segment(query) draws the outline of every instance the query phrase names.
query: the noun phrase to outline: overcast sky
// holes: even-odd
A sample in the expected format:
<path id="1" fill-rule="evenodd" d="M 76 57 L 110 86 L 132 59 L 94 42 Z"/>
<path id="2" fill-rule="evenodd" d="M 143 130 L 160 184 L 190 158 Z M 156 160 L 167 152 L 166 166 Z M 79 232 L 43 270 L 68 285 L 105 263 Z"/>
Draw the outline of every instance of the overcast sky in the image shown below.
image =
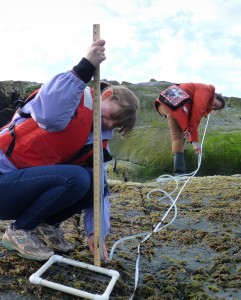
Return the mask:
<path id="1" fill-rule="evenodd" d="M 225 96 L 232 96 L 241 97 L 241 0 L 124 0 L 120 1 L 108 0 L 2 0 L 0 4 L 0 81 L 9 80 L 20 80 L 44 82 L 56 74 L 72 68 L 85 54 L 93 39 L 93 24 L 100 24 L 101 37 L 106 40 L 106 50 L 107 60 L 100 65 L 101 79 L 114 80 L 119 82 L 126 81 L 133 83 L 145 82 L 152 79 L 176 82 L 200 82 L 215 85 L 217 92 L 221 92 Z"/>

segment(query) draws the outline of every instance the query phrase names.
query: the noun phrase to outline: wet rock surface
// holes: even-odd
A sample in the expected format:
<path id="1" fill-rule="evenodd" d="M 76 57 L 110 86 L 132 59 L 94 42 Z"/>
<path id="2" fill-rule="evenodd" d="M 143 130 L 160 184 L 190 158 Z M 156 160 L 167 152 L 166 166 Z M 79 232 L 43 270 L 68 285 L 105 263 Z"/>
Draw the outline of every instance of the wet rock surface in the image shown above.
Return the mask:
<path id="1" fill-rule="evenodd" d="M 137 248 L 144 236 L 123 241 L 113 249 L 114 243 L 124 237 L 146 232 L 151 233 L 150 237 L 140 245 L 139 277 L 138 284 L 134 299 L 144 300 L 181 299 L 229 299 L 236 300 L 241 299 L 241 199 L 241 175 L 231 176 L 196 177 L 190 180 L 177 200 L 177 217 L 173 209 L 163 218 L 172 203 L 169 198 L 162 199 L 163 193 L 159 190 L 164 189 L 169 193 L 175 188 L 174 182 L 164 181 L 159 183 L 151 182 L 143 184 L 130 182 L 110 181 L 111 222 L 112 228 L 107 241 L 108 250 L 113 250 L 113 257 L 110 263 L 103 263 L 102 267 L 113 269 L 119 271 L 120 276 L 109 299 L 128 300 L 134 292 Z M 41 286 L 29 283 L 29 276 L 38 270 L 43 263 L 23 259 L 5 249 L 0 243 L 0 299 L 22 299 L 26 300 L 39 299 L 78 299 L 78 297 Z M 89 254 L 83 229 L 81 216 L 77 215 L 63 223 L 63 228 L 66 233 L 66 238 L 75 243 L 76 248 L 66 256 L 75 260 L 93 264 L 93 259 Z M 8 221 L 0 221 L 0 237 L 4 233 Z M 172 196 L 174 200 L 184 181 L 180 180 L 178 189 Z M 158 223 L 159 232 L 152 232 Z M 173 220 L 171 226 L 162 227 Z M 148 193 L 153 190 L 148 198 Z"/>

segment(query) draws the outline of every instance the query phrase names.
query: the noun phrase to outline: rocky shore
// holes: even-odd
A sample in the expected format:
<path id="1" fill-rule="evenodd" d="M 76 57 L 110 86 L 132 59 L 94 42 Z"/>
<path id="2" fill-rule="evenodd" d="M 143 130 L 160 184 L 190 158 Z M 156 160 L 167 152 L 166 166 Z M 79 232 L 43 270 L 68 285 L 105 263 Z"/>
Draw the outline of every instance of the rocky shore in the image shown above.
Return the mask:
<path id="1" fill-rule="evenodd" d="M 138 287 L 134 299 L 143 300 L 178 300 L 183 299 L 236 300 L 241 299 L 241 187 L 241 175 L 227 176 L 194 177 L 186 185 L 177 201 L 177 216 L 172 224 L 156 233 L 152 233 L 150 238 L 141 246 Z M 144 184 L 131 182 L 113 181 L 109 181 L 111 193 L 110 199 L 111 205 L 111 221 L 112 229 L 107 241 L 108 249 L 111 249 L 116 241 L 124 237 L 145 232 L 151 232 L 163 217 L 170 206 L 170 199 L 161 199 L 163 195 L 159 190 L 164 188 L 169 194 L 175 187 L 174 181 L 150 182 Z M 25 260 L 10 252 L 0 245 L 0 299 L 22 299 L 26 300 L 41 299 L 51 300 L 79 299 L 76 297 L 41 286 L 34 285 L 29 282 L 29 276 L 40 268 L 41 263 Z M 129 300 L 134 290 L 135 274 L 137 254 L 137 247 L 142 238 L 135 238 L 121 243 L 115 249 L 112 261 L 101 266 L 120 271 L 120 276 L 111 295 L 110 299 L 117 300 Z M 75 260 L 93 264 L 93 260 L 89 255 L 82 225 L 81 216 L 77 215 L 62 224 L 68 239 L 75 243 L 76 248 L 67 256 Z M 0 235 L 2 237 L 8 222 L 0 221 Z M 172 209 L 162 225 L 168 224 L 174 215 L 174 210 Z M 179 188 L 172 197 L 175 198 L 186 179 L 179 180 Z M 149 191 L 153 191 L 148 198 Z"/>
<path id="2" fill-rule="evenodd" d="M 173 160 L 170 149 L 168 129 L 165 120 L 159 119 L 153 107 L 153 101 L 161 88 L 169 83 L 164 81 L 158 82 L 153 80 L 148 83 L 133 84 L 124 83 L 136 93 L 141 100 L 141 111 L 136 128 L 128 139 L 122 140 L 117 134 L 111 143 L 112 152 L 118 159 L 118 174 L 113 172 L 113 162 L 109 166 L 109 177 L 111 212 L 111 231 L 107 241 L 109 251 L 119 239 L 141 233 L 151 233 L 150 238 L 140 246 L 139 280 L 134 300 L 228 300 L 241 300 L 241 199 L 240 150 L 241 141 L 240 134 L 241 102 L 239 98 L 228 99 L 226 109 L 218 114 L 212 115 L 207 136 L 205 140 L 202 164 L 197 177 L 191 178 L 176 201 L 177 215 L 174 220 L 174 210 L 173 208 L 159 227 L 167 225 L 173 218 L 173 223 L 154 234 L 153 230 L 169 209 L 171 202 L 169 198 L 163 199 L 162 188 L 170 194 L 175 189 L 175 181 L 156 181 L 157 174 L 171 174 Z M 30 283 L 29 277 L 41 267 L 42 263 L 23 259 L 4 248 L 0 241 L 0 300 L 63 300 L 78 299 L 77 297 L 41 286 Z M 103 267 L 119 271 L 120 276 L 111 295 L 110 300 L 129 300 L 134 290 L 137 253 L 137 247 L 143 238 L 142 237 L 125 240 L 116 247 L 110 263 L 103 263 Z M 40 86 L 37 82 L 0 82 L 0 126 L 5 125 L 15 111 L 14 102 L 19 99 L 23 99 L 34 89 Z M 76 215 L 62 224 L 67 238 L 77 246 L 66 257 L 83 262 L 93 264 L 93 258 L 90 257 L 82 224 L 81 215 Z M 197 158 L 187 146 L 185 155 L 190 172 L 196 168 Z M 9 222 L 10 221 L 0 221 L 0 240 Z M 172 196 L 174 200 L 187 178 L 183 178 L 179 183 L 179 187 Z M 201 124 L 201 132 L 206 124 Z M 152 191 L 151 196 L 146 196 Z"/>

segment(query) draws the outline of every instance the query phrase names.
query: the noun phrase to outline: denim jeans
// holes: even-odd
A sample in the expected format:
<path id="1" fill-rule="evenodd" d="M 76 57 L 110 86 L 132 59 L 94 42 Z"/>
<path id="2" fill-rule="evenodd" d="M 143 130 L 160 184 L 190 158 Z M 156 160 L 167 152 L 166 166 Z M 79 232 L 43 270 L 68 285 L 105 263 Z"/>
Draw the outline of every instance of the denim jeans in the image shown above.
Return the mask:
<path id="1" fill-rule="evenodd" d="M 35 228 L 42 222 L 52 225 L 62 222 L 76 213 L 80 213 L 82 209 L 88 208 L 93 205 L 93 188 L 92 171 L 83 167 L 74 165 L 52 165 L 50 166 L 42 166 L 20 169 L 0 175 L 0 220 L 15 220 L 14 225 L 16 229 L 21 229 L 30 230 Z"/>

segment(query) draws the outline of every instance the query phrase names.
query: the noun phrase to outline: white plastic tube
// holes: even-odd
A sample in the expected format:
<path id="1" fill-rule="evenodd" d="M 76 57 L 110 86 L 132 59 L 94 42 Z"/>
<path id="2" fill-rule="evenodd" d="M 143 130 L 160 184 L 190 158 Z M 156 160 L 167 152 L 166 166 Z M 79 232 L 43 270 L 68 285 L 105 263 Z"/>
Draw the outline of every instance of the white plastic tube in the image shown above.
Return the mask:
<path id="1" fill-rule="evenodd" d="M 106 269 L 104 268 L 88 264 L 73 260 L 65 258 L 61 256 L 57 255 L 53 255 L 38 271 L 31 275 L 29 279 L 31 283 L 36 284 L 42 285 L 56 290 L 75 295 L 75 296 L 82 297 L 87 299 L 102 300 L 108 300 L 111 293 L 115 284 L 119 277 L 119 272 L 115 270 Z M 41 278 L 41 275 L 50 267 L 56 262 L 60 263 L 64 263 L 93 271 L 109 276 L 111 278 L 109 283 L 105 291 L 102 295 L 97 294 L 93 294 L 57 283 L 46 280 Z"/>

